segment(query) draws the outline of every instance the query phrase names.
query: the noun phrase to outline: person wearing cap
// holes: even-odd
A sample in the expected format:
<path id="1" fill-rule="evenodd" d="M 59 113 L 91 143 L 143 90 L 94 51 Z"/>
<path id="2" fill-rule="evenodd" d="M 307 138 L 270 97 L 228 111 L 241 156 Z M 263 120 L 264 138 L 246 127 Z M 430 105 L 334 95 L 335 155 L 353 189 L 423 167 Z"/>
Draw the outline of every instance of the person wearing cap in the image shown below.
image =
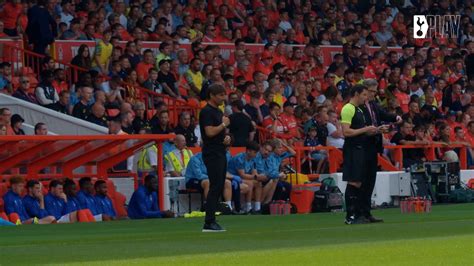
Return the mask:
<path id="1" fill-rule="evenodd" d="M 22 125 L 25 121 L 20 115 L 16 114 L 14 114 L 11 118 L 11 126 L 13 131 L 15 135 L 25 135 L 25 133 L 21 127 L 22 127 Z"/>
<path id="2" fill-rule="evenodd" d="M 273 58 L 272 54 L 268 51 L 264 51 L 261 56 L 261 58 L 259 62 L 258 62 L 255 70 L 261 72 L 267 76 L 272 72 L 272 62 Z"/>
<path id="3" fill-rule="evenodd" d="M 298 123 L 294 114 L 294 107 L 298 104 L 290 102 L 289 100 L 284 103 L 283 108 L 283 112 L 280 116 L 280 118 L 283 124 L 286 128 L 290 138 L 293 139 L 298 139 L 300 138 L 300 134 L 298 128 Z"/>
<path id="4" fill-rule="evenodd" d="M 54 78 L 53 72 L 49 70 L 44 70 L 41 74 L 41 82 L 38 86 L 35 91 L 36 98 L 39 104 L 43 106 L 45 106 L 53 104 L 59 101 L 59 96 L 57 92 L 52 85 Z"/>

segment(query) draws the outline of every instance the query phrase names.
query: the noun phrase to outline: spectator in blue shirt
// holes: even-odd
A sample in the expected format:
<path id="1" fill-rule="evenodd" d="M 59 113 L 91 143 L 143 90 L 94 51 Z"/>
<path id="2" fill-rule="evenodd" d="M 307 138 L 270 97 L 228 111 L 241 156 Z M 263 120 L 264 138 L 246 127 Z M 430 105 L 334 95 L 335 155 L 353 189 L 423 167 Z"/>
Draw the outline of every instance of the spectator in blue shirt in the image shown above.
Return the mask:
<path id="1" fill-rule="evenodd" d="M 46 195 L 44 200 L 45 202 L 45 207 L 49 215 L 51 215 L 55 217 L 58 223 L 62 223 L 77 222 L 77 212 L 69 212 L 67 206 L 67 197 L 63 190 L 63 184 L 58 180 L 52 180 L 49 185 L 50 192 Z"/>
<path id="2" fill-rule="evenodd" d="M 4 62 L 0 64 L 0 92 L 2 93 L 11 94 L 13 91 L 12 82 L 11 68 L 11 64 L 7 62 Z"/>
<path id="3" fill-rule="evenodd" d="M 23 204 L 27 213 L 30 218 L 34 218 L 35 217 L 39 219 L 38 222 L 41 224 L 48 224 L 56 221 L 55 217 L 49 215 L 45 208 L 44 197 L 42 191 L 42 186 L 40 182 L 36 180 L 29 180 L 27 183 L 28 194 L 23 198 Z"/>
<path id="4" fill-rule="evenodd" d="M 317 161 L 317 164 L 316 173 L 321 173 L 321 169 L 327 158 L 325 151 L 326 150 L 316 150 L 308 152 L 311 158 L 311 159 Z M 312 126 L 309 130 L 304 142 L 304 146 L 307 147 L 315 147 L 322 146 L 318 139 L 317 134 L 317 128 Z"/>
<path id="5" fill-rule="evenodd" d="M 144 181 L 144 185 L 139 187 L 133 194 L 130 200 L 128 208 L 128 216 L 132 219 L 160 218 L 169 218 L 174 217 L 174 213 L 170 211 L 161 211 L 159 208 L 157 196 L 158 182 L 156 177 L 152 175 L 147 175 Z"/>
<path id="6" fill-rule="evenodd" d="M 101 214 L 97 207 L 94 195 L 94 187 L 92 183 L 92 179 L 89 177 L 84 177 L 79 180 L 79 184 L 80 190 L 77 194 L 77 198 L 79 202 L 81 210 L 82 209 L 89 209 L 96 220 L 96 221 L 100 221 L 101 219 Z"/>
<path id="7" fill-rule="evenodd" d="M 117 218 L 117 215 L 112 202 L 110 198 L 107 196 L 108 188 L 105 180 L 97 180 L 94 185 L 94 186 L 96 193 L 95 199 L 96 201 L 97 208 L 102 215 L 103 220 L 106 221 L 113 220 Z"/>

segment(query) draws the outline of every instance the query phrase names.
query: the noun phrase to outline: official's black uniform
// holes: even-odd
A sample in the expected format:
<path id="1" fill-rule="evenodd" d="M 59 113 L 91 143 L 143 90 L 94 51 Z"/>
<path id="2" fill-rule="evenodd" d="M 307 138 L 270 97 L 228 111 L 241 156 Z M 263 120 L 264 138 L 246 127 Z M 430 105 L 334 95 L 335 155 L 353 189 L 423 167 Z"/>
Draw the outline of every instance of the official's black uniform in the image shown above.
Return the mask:
<path id="1" fill-rule="evenodd" d="M 345 181 L 362 182 L 365 178 L 367 174 L 365 165 L 366 163 L 366 151 L 368 138 L 366 134 L 362 134 L 354 137 L 346 137 L 343 148 L 343 180 Z M 366 127 L 366 122 L 364 114 L 361 108 L 355 106 L 348 102 L 343 108 L 341 112 L 341 123 L 350 124 L 350 129 L 358 129 Z"/>
<path id="2" fill-rule="evenodd" d="M 343 148 L 343 181 L 361 182 L 363 183 L 367 175 L 367 164 L 368 160 L 366 151 L 368 144 L 368 137 L 366 134 L 363 134 L 351 137 L 346 137 Z M 350 103 L 343 106 L 341 113 L 341 123 L 345 124 L 349 124 L 351 129 L 357 129 L 364 128 L 366 124 L 364 113 L 362 109 Z M 354 219 L 361 215 L 361 190 L 354 186 L 348 184 L 345 192 L 345 196 L 347 215 L 346 219 Z"/>
<path id="3" fill-rule="evenodd" d="M 217 208 L 218 201 L 224 187 L 227 169 L 226 148 L 223 143 L 225 136 L 225 130 L 223 130 L 218 134 L 211 138 L 206 135 L 205 131 L 205 127 L 210 126 L 218 126 L 222 124 L 223 114 L 220 109 L 214 107 L 208 104 L 204 107 L 200 113 L 199 122 L 201 134 L 203 142 L 202 155 L 204 164 L 206 166 L 210 183 L 210 187 L 207 198 L 205 223 L 210 224 L 215 222 L 215 212 Z"/>
<path id="4" fill-rule="evenodd" d="M 375 184 L 378 165 L 378 153 L 383 153 L 383 139 L 381 134 L 366 137 L 368 143 L 365 155 L 367 159 L 367 174 L 361 187 L 361 207 L 362 215 L 367 217 L 371 216 L 370 212 L 371 206 L 371 198 Z M 396 122 L 396 116 L 388 113 L 381 109 L 379 105 L 374 101 L 372 101 L 367 104 L 360 106 L 364 113 L 366 124 L 366 126 L 380 126 L 381 122 Z"/>

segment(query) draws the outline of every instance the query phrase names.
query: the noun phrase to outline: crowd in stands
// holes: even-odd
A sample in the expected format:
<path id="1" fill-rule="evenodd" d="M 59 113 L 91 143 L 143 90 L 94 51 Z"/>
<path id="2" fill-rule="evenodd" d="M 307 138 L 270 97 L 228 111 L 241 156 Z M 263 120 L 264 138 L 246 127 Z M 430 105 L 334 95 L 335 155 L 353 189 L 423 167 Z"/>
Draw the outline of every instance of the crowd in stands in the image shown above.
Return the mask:
<path id="1" fill-rule="evenodd" d="M 222 84 L 228 93 L 228 100 L 222 109 L 232 122 L 228 133 L 233 135 L 234 146 L 247 147 L 247 152 L 239 157 L 244 165 L 266 149 L 248 146 L 253 141 L 259 141 L 257 130 L 263 130 L 290 149 L 296 146 L 332 146 L 341 149 L 345 141 L 339 120 L 341 108 L 349 99 L 350 87 L 361 83 L 368 87 L 374 101 L 386 112 L 400 116 L 404 122 L 392 126 L 392 132 L 384 136 L 384 145 L 404 144 L 425 145 L 433 143 L 443 144 L 436 151 L 437 159 L 444 159 L 451 151 L 460 152 L 452 144 L 467 146 L 468 165 L 473 166 L 474 118 L 474 13 L 472 1 L 419 1 L 413 0 L 371 1 L 237 0 L 183 0 L 161 1 L 136 0 L 84 1 L 29 1 L 7 0 L 0 11 L 2 36 L 22 36 L 37 53 L 45 54 L 47 46 L 57 40 L 96 40 L 94 52 L 85 45 L 81 46 L 71 63 L 83 69 L 76 84 L 69 87 L 65 70 L 58 67 L 50 56 L 44 58 L 39 76 L 13 73 L 9 61 L 0 65 L 0 92 L 109 128 L 112 134 L 176 133 L 181 137 L 165 153 L 200 146 L 200 133 L 194 113 L 182 112 L 176 125 L 170 123 L 169 106 L 157 98 L 140 97 L 142 89 L 184 101 L 193 107 L 205 104 L 207 87 L 212 84 Z M 460 15 L 458 35 L 438 35 L 428 39 L 413 39 L 413 14 Z M 19 134 L 22 118 L 3 111 L 0 115 L 0 134 Z M 244 167 L 228 176 L 240 176 L 242 191 L 255 191 L 255 182 L 247 182 L 254 172 Z M 424 149 L 404 150 L 404 166 L 426 161 Z M 343 49 L 334 55 L 330 65 L 322 65 L 322 45 L 340 45 Z M 318 162 L 314 172 L 325 172 L 328 154 L 323 151 L 313 151 L 307 156 Z M 143 168 L 156 167 L 156 146 L 154 155 L 151 147 L 141 156 Z M 184 153 L 178 152 L 166 160 L 169 164 L 164 168 L 172 175 L 183 174 L 184 169 L 174 169 L 173 161 Z M 227 59 L 221 56 L 219 42 L 232 43 L 236 46 Z M 143 41 L 160 41 L 159 52 L 143 48 Z M 263 44 L 263 51 L 257 53 L 246 44 Z M 198 155 L 187 154 L 184 159 L 199 164 Z M 191 182 L 206 192 L 206 182 Z M 113 118 L 109 118 L 110 110 L 119 110 Z M 264 190 L 268 186 L 256 175 Z M 145 110 L 149 108 L 156 110 L 152 116 Z M 393 160 L 388 149 L 383 155 Z M 191 44 L 191 50 L 183 49 L 184 44 Z M 40 28 L 47 33 L 37 37 Z M 397 46 L 400 52 L 386 47 Z M 235 182 L 229 178 L 232 191 Z M 268 199 L 263 192 L 261 202 Z M 379 47 L 373 53 L 371 46 Z"/>
<path id="2" fill-rule="evenodd" d="M 178 124 L 171 124 L 167 106 L 157 98 L 138 97 L 142 89 L 187 101 L 191 107 L 197 103 L 205 104 L 207 87 L 215 82 L 225 85 L 229 99 L 223 109 L 239 126 L 230 128 L 236 146 L 244 146 L 250 140 L 257 140 L 256 128 L 262 127 L 291 145 L 301 143 L 307 146 L 329 145 L 341 148 L 344 140 L 338 118 L 342 105 L 347 101 L 351 86 L 372 78 L 377 82 L 375 99 L 387 112 L 396 113 L 418 129 L 424 129 L 428 140 L 441 140 L 439 128 L 447 123 L 451 131 L 449 142 L 456 141 L 455 128 L 461 127 L 466 141 L 472 143 L 473 130 L 468 127 L 474 113 L 472 105 L 473 83 L 473 11 L 470 2 L 448 1 L 379 1 L 374 5 L 358 1 L 185 1 L 72 1 L 6 1 L 0 14 L 6 35 L 28 37 L 35 26 L 30 18 L 37 13 L 50 18 L 46 22 L 37 17 L 33 21 L 38 21 L 58 39 L 91 39 L 97 42 L 94 53 L 83 44 L 71 63 L 87 70 L 80 73 L 78 81 L 72 86 L 68 85 L 65 69 L 57 68 L 52 57 L 44 57 L 37 81 L 32 75 L 20 75 L 15 84 L 11 64 L 5 61 L 0 67 L 0 91 L 5 93 L 105 127 L 110 108 L 118 111 L 123 131 L 129 134 L 138 134 L 142 131 L 158 134 L 174 132 L 185 135 L 187 146 L 199 146 L 199 130 L 196 126 L 196 114 L 181 114 Z M 438 36 L 428 39 L 413 39 L 412 14 L 460 14 L 460 26 L 457 36 Z M 342 45 L 342 52 L 334 55 L 329 67 L 321 64 L 321 45 Z M 228 59 L 221 58 L 219 46 L 212 42 L 232 42 L 236 46 Z M 159 53 L 143 48 L 143 41 L 160 40 Z M 255 54 L 247 43 L 265 44 L 263 52 Z M 408 142 L 402 138 L 387 137 L 387 143 L 403 144 Z M 325 159 L 324 151 L 310 155 L 319 162 Z M 387 46 L 400 46 L 401 54 L 388 50 Z M 179 46 L 191 42 L 191 52 Z M 368 46 L 379 46 L 380 50 L 370 53 Z M 149 108 L 157 110 L 152 117 L 145 111 Z M 26 12 L 26 30 L 18 27 L 25 19 Z M 119 45 L 118 41 L 127 41 L 124 48 Z M 34 48 L 36 38 L 30 38 Z"/>

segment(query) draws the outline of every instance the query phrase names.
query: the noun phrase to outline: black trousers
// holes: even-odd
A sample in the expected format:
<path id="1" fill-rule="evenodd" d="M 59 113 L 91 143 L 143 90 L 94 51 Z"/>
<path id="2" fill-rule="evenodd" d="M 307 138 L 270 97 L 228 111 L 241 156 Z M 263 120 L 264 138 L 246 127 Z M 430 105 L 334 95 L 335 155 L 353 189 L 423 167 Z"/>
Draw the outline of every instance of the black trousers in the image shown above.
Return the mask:
<path id="1" fill-rule="evenodd" d="M 374 188 L 376 180 L 376 176 L 378 167 L 378 154 L 376 145 L 368 145 L 366 148 L 366 161 L 367 159 L 366 166 L 366 175 L 362 183 L 360 190 L 360 196 L 359 200 L 360 200 L 361 215 L 366 216 L 370 216 L 371 204 L 371 198 Z"/>
<path id="2" fill-rule="evenodd" d="M 222 193 L 224 186 L 226 177 L 227 165 L 227 161 L 225 151 L 223 148 L 222 152 L 218 151 L 203 151 L 202 155 L 204 163 L 207 169 L 210 185 L 206 203 L 206 212 L 205 223 L 211 223 L 215 222 L 215 213 L 217 209 L 219 199 Z"/>

